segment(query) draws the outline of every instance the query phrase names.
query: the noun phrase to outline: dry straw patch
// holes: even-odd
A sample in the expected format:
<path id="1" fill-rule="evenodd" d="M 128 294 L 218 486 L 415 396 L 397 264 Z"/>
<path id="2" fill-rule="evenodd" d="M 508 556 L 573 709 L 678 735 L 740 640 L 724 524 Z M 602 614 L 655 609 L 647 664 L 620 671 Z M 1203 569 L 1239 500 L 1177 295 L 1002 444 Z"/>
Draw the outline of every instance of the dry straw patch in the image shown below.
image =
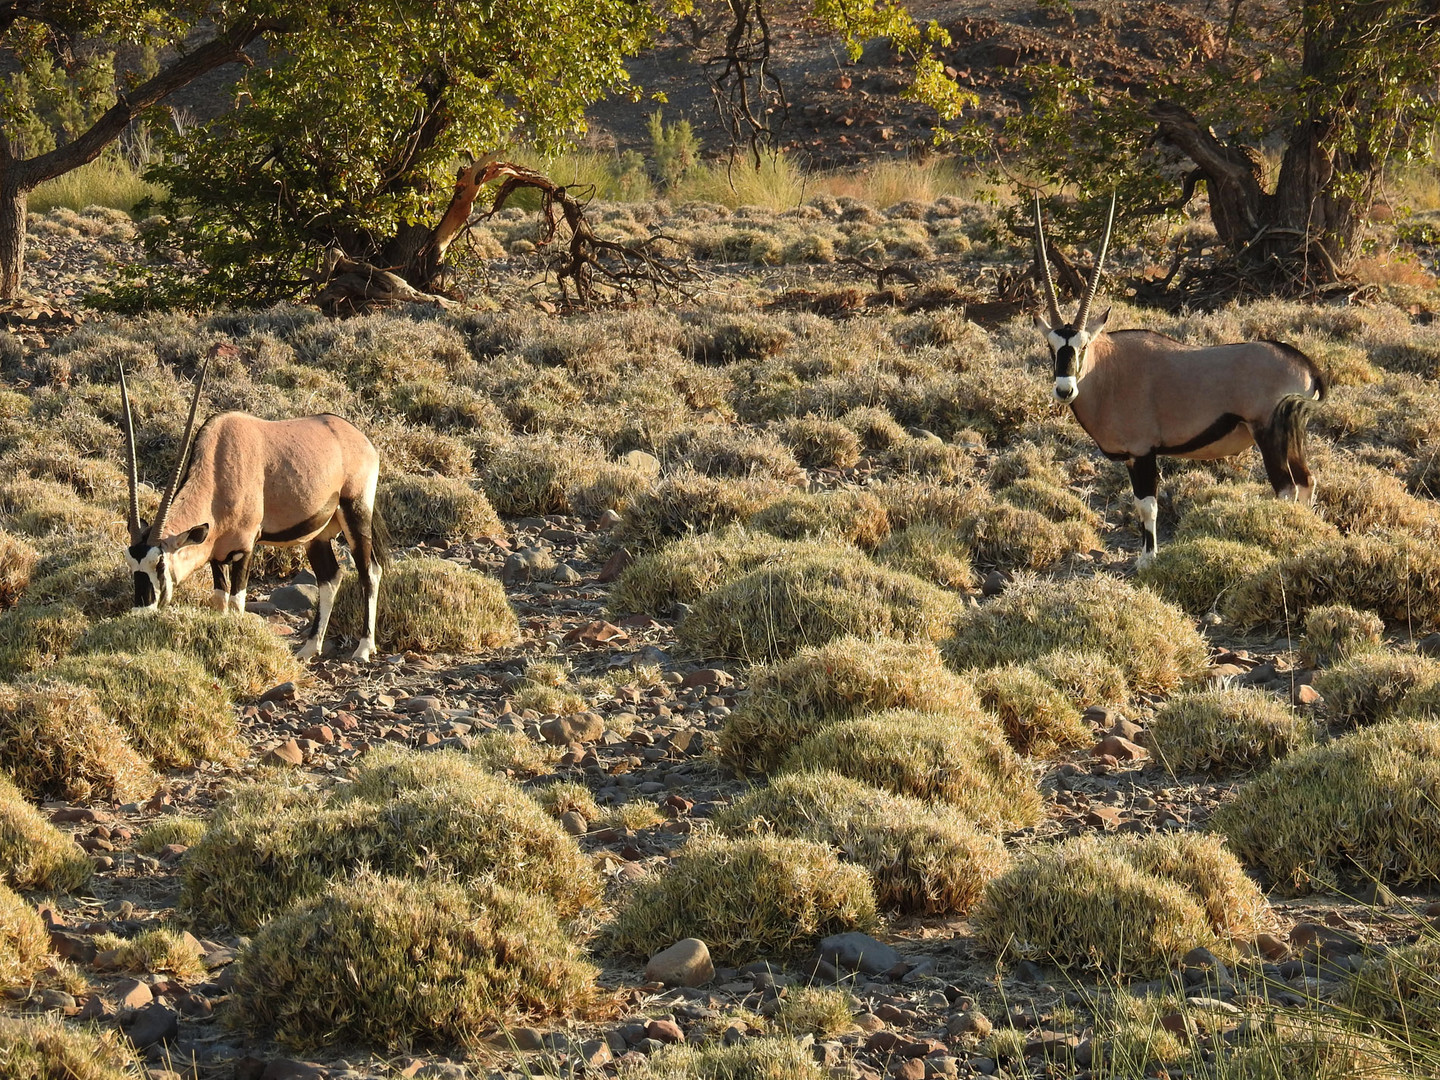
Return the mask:
<path id="1" fill-rule="evenodd" d="M 1286 553 L 1317 543 L 1336 539 L 1339 533 L 1336 527 L 1315 514 L 1309 507 L 1294 501 L 1271 498 L 1228 498 L 1220 495 L 1186 512 L 1177 526 L 1175 536 L 1177 541 L 1207 537 L 1254 545 L 1273 552 Z"/>
<path id="2" fill-rule="evenodd" d="M 0 529 L 0 611 L 14 606 L 25 592 L 38 556 L 35 548 L 23 539 Z"/>
<path id="3" fill-rule="evenodd" d="M 974 512 L 959 523 L 959 529 L 977 565 L 996 569 L 1041 571 L 1052 568 L 1068 555 L 1102 548 L 1103 544 L 1093 528 L 1084 522 L 1069 520 L 1057 523 L 1035 510 L 1022 508 L 1006 503 L 993 503 Z"/>
<path id="4" fill-rule="evenodd" d="M 1212 827 L 1227 837 L 1233 850 L 1249 865 L 1262 869 L 1279 885 L 1299 892 L 1322 891 L 1378 880 L 1396 883 L 1431 883 L 1440 878 L 1440 721 L 1398 720 L 1353 732 L 1331 743 L 1292 753 L 1243 786 L 1212 818 Z"/>
<path id="5" fill-rule="evenodd" d="M 67 605 L 40 605 L 22 604 L 0 613 L 0 679 L 10 679 L 24 673 L 42 669 L 67 653 L 89 626 L 89 621 L 83 612 Z"/>
<path id="6" fill-rule="evenodd" d="M 964 914 L 983 892 L 985 883 L 1005 868 L 1010 858 L 998 837 L 978 829 L 954 812 L 938 810 L 918 800 L 892 794 L 832 772 L 821 771 L 777 777 L 770 786 L 752 792 L 716 816 L 714 826 L 723 834 L 734 837 L 754 833 L 809 840 L 839 849 L 849 860 L 869 869 L 878 904 L 884 909 L 923 914 Z"/>
<path id="7" fill-rule="evenodd" d="M 648 551 L 692 533 L 705 533 L 748 519 L 772 500 L 792 489 L 780 482 L 764 478 L 719 479 L 686 470 L 669 476 L 650 490 L 637 494 L 621 514 L 622 519 L 611 534 L 613 541 L 637 551 Z"/>
<path id="8" fill-rule="evenodd" d="M 497 1026 L 581 1011 L 594 999 L 596 972 L 566 935 L 547 900 L 489 882 L 413 881 L 363 873 L 351 881 L 332 885 L 322 895 L 300 903 L 262 927 L 238 962 L 229 1021 L 235 1026 L 264 1033 L 303 1051 L 339 1042 L 356 1042 L 400 1050 L 416 1044 L 477 1045 L 483 1032 Z"/>
<path id="9" fill-rule="evenodd" d="M 1380 1022 L 1400 1035 L 1425 1034 L 1433 1038 L 1440 1029 L 1440 939 L 1430 934 L 1413 943 L 1395 946 L 1380 956 L 1370 958 L 1346 979 L 1345 1000 L 1348 1006 L 1367 1018 Z"/>
<path id="10" fill-rule="evenodd" d="M 759 569 L 701 597 L 678 629 L 679 646 L 690 655 L 735 657 L 751 662 L 775 660 L 808 645 L 819 645 L 845 635 L 891 637 L 903 640 L 934 640 L 941 636 L 958 606 L 953 595 L 910 575 L 880 567 L 852 548 L 836 546 L 833 556 L 804 556 Z"/>
<path id="11" fill-rule="evenodd" d="M 973 687 L 945 667 L 935 646 L 929 642 L 904 643 L 884 638 L 869 640 L 846 635 L 822 646 L 805 648 L 791 658 L 753 669 L 749 678 L 749 694 L 728 719 L 718 738 L 721 757 L 738 770 L 772 771 L 795 744 L 829 724 L 860 714 L 895 708 L 962 713 L 977 723 L 983 719 Z"/>
<path id="12" fill-rule="evenodd" d="M 1329 666 L 1380 647 L 1385 622 L 1372 612 L 1359 610 L 1339 603 L 1311 608 L 1304 617 L 1304 628 L 1301 644 L 1301 660 L 1308 666 Z"/>
<path id="13" fill-rule="evenodd" d="M 604 460 L 599 448 L 574 438 L 563 442 L 545 436 L 521 436 L 495 447 L 484 462 L 481 472 L 481 484 L 494 509 L 501 514 L 524 516 L 568 513 L 571 509 L 569 490 L 592 477 Z"/>
<path id="14" fill-rule="evenodd" d="M 98 801 L 128 802 L 150 796 L 158 778 L 131 745 L 125 733 L 103 713 L 91 689 L 56 680 L 37 680 L 17 685 L 0 684 L 0 762 L 23 794 L 32 799 L 63 798 L 80 805 Z"/>
<path id="15" fill-rule="evenodd" d="M 695 935 L 706 942 L 714 959 L 723 964 L 742 964 L 756 959 L 797 958 L 808 955 L 825 935 L 852 930 L 870 930 L 877 922 L 875 896 L 865 869 L 842 863 L 825 844 L 763 836 L 735 840 L 701 835 L 683 846 L 663 872 L 640 880 L 625 898 L 608 932 L 613 946 L 621 954 L 649 956 L 659 942 L 671 942 Z"/>
<path id="16" fill-rule="evenodd" d="M 188 848 L 199 842 L 206 832 L 208 825 L 204 819 L 182 816 L 166 819 L 149 826 L 136 838 L 132 845 L 134 850 L 144 854 L 158 854 L 169 845 L 178 844 Z"/>
<path id="17" fill-rule="evenodd" d="M 0 774 L 0 877 L 13 888 L 24 891 L 71 892 L 88 882 L 93 872 L 89 857 L 70 838 L 59 831 L 35 809 L 6 776 Z"/>
<path id="18" fill-rule="evenodd" d="M 157 765 L 169 768 L 189 768 L 207 760 L 229 765 L 244 756 L 245 748 L 228 695 L 215 677 L 209 674 L 194 658 L 168 649 L 133 654 L 121 653 L 73 656 L 59 662 L 50 672 L 56 677 L 92 689 L 102 710 L 128 734 L 138 750 Z"/>
<path id="19" fill-rule="evenodd" d="M 791 449 L 800 464 L 808 468 L 848 469 L 859 461 L 861 450 L 860 438 L 850 427 L 838 421 L 811 416 L 792 419 L 782 423 L 777 430 L 778 437 Z"/>
<path id="20" fill-rule="evenodd" d="M 1090 729 L 1066 694 L 1030 667 L 1018 664 L 1009 664 L 970 675 L 984 707 L 999 718 L 1008 741 L 1019 753 L 1046 758 L 1060 751 L 1087 745 L 1093 738 Z"/>
<path id="21" fill-rule="evenodd" d="M 1120 666 L 1133 690 L 1164 693 L 1205 670 L 1209 651 L 1188 617 L 1144 588 L 1135 589 L 1115 577 L 1099 576 L 1058 581 L 1026 576 L 1015 580 L 1000 597 L 983 606 L 963 611 L 955 622 L 955 635 L 941 646 L 947 661 L 955 669 L 984 668 L 1011 662 L 1024 663 L 1058 649 L 1076 649 L 1096 652 Z"/>
<path id="22" fill-rule="evenodd" d="M 20 1080 L 135 1080 L 144 1075 L 130 1043 L 119 1030 L 99 1031 L 68 1024 L 57 1018 L 30 1019 L 0 1018 L 0 1074 Z"/>
<path id="23" fill-rule="evenodd" d="M 97 622 L 74 643 L 75 655 L 119 653 L 138 654 L 169 650 L 191 656 L 238 698 L 252 698 L 282 682 L 298 680 L 303 670 L 288 648 L 263 621 L 255 617 L 171 605 L 161 610 L 136 612 Z"/>
<path id="24" fill-rule="evenodd" d="M 992 881 L 971 916 L 980 943 L 1001 958 L 1043 960 L 1065 967 L 1093 968 L 1108 972 L 1154 975 L 1168 968 L 1193 947 L 1204 947 L 1225 956 L 1234 953 L 1229 938 L 1254 936 L 1265 908 L 1264 899 L 1233 857 L 1216 844 L 1173 848 L 1172 838 L 1149 839 L 1081 837 L 1025 854 L 1013 869 Z M 1226 902 L 1239 902 L 1239 912 L 1225 911 Z M 1223 922 L 1213 921 L 1210 909 L 1222 914 Z"/>
<path id="25" fill-rule="evenodd" d="M 393 874 L 424 874 L 429 867 L 465 878 L 487 876 L 507 887 L 550 897 L 566 918 L 595 903 L 600 895 L 599 879 L 576 844 L 538 804 L 515 785 L 456 752 L 418 753 L 386 748 L 364 757 L 354 784 L 326 795 L 302 789 L 283 778 L 242 787 L 216 814 L 206 835 L 186 854 L 181 906 L 199 918 L 248 930 L 259 925 L 295 899 L 320 893 L 328 880 L 362 866 Z M 429 852 L 425 864 L 417 864 L 418 852 Z"/>
<path id="26" fill-rule="evenodd" d="M 382 577 L 377 608 L 377 646 L 383 650 L 464 653 L 509 645 L 518 640 L 518 621 L 499 580 L 440 558 L 424 557 L 397 561 Z M 356 636 L 361 624 L 360 591 L 356 578 L 347 575 L 336 598 L 332 629 Z"/>
<path id="27" fill-rule="evenodd" d="M 1051 521 L 1058 523 L 1070 521 L 1079 522 L 1093 529 L 1101 524 L 1101 516 L 1076 494 L 1060 485 L 1037 477 L 1023 477 L 996 491 L 996 498 L 1019 508 L 1035 511 Z"/>
<path id="28" fill-rule="evenodd" d="M 520 733 L 494 731 L 484 733 L 473 739 L 468 754 L 473 762 L 488 771 L 510 778 L 529 779 L 552 771 L 558 752 L 553 748 L 535 741 Z"/>
<path id="29" fill-rule="evenodd" d="M 829 725 L 800 743 L 782 762 L 784 772 L 833 771 L 896 794 L 943 803 L 981 826 L 1019 828 L 1037 823 L 1041 815 L 1041 800 L 1029 771 L 991 720 L 965 713 L 892 710 Z"/>
<path id="30" fill-rule="evenodd" d="M 182 980 L 195 980 L 204 973 L 198 941 L 171 930 L 160 928 L 146 931 L 130 939 L 123 939 L 113 934 L 99 934 L 94 939 L 97 949 L 111 954 L 109 958 L 112 967 L 121 971 L 156 973 L 167 972 Z"/>
<path id="31" fill-rule="evenodd" d="M 1215 609 L 1238 584 L 1276 562 L 1276 556 L 1262 546 L 1208 536 L 1199 536 L 1161 547 L 1151 563 L 1137 571 L 1135 580 L 1192 615 L 1199 616 Z"/>
<path id="32" fill-rule="evenodd" d="M 419 542 L 486 537 L 504 537 L 504 528 L 484 493 L 476 490 L 467 481 L 441 476 L 403 476 L 388 478 L 379 485 L 377 501 L 395 543 L 401 546 L 413 546 Z"/>
<path id="33" fill-rule="evenodd" d="M 1273 1030 L 1266 1031 L 1234 1058 L 1226 1061 L 1224 1076 L 1237 1080 L 1415 1080 L 1417 1073 L 1397 1061 L 1394 1051 L 1400 1049 L 1403 1057 L 1410 1054 L 1394 1043 L 1355 1029 L 1333 1015 L 1307 1013 L 1299 1016 L 1275 1015 Z"/>
<path id="34" fill-rule="evenodd" d="M 1083 709 L 1091 706 L 1112 705 L 1124 702 L 1128 695 L 1125 672 L 1119 665 L 1098 651 L 1078 649 L 1058 649 L 1035 658 L 1027 665 L 1044 679 L 1065 693 L 1075 705 Z"/>
<path id="35" fill-rule="evenodd" d="M 875 550 L 890 534 L 890 522 L 885 506 L 876 496 L 864 491 L 844 489 L 813 494 L 801 493 L 785 495 L 771 502 L 749 519 L 748 526 L 788 540 L 828 538 L 855 545 L 866 551 Z"/>
<path id="36" fill-rule="evenodd" d="M 1374 724 L 1408 714 L 1432 713 L 1440 706 L 1440 662 L 1411 653 L 1375 651 L 1351 658 L 1319 674 L 1314 681 L 1315 688 L 1324 698 L 1329 711 L 1335 717 L 1353 726 Z"/>
<path id="37" fill-rule="evenodd" d="M 810 1048 L 791 1038 L 762 1037 L 747 1039 L 729 1046 L 680 1044 L 664 1047 L 651 1056 L 644 1064 L 623 1074 L 627 1080 L 828 1080 L 829 1072 L 816 1062 Z"/>
<path id="38" fill-rule="evenodd" d="M 46 965 L 50 951 L 49 935 L 36 910 L 7 886 L 0 884 L 0 985 L 7 988 L 22 984 Z"/>
<path id="39" fill-rule="evenodd" d="M 830 1039 L 853 1031 L 856 1027 L 851 1007 L 851 996 L 848 991 L 811 986 L 791 988 L 785 997 L 781 998 L 773 1015 L 773 1022 L 778 1031 L 793 1035 L 812 1035 L 817 1039 Z"/>
<path id="40" fill-rule="evenodd" d="M 968 589 L 976 585 L 976 576 L 971 564 L 969 548 L 960 532 L 950 527 L 923 522 L 913 524 L 891 534 L 875 551 L 874 556 L 878 563 L 947 588 Z"/>
<path id="41" fill-rule="evenodd" d="M 1248 688 L 1230 687 L 1181 694 L 1171 698 L 1158 712 L 1149 726 L 1146 742 L 1170 773 L 1245 771 L 1266 765 L 1314 742 L 1314 726 L 1269 692 Z"/>

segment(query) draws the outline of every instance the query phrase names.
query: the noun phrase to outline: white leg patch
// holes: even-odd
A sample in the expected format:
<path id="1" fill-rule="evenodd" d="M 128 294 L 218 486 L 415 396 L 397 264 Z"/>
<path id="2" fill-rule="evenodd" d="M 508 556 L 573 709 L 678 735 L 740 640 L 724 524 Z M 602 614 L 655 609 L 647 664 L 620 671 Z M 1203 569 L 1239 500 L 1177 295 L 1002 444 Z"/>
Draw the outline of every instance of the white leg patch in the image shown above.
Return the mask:
<path id="1" fill-rule="evenodd" d="M 241 590 L 237 593 L 231 594 L 230 602 L 232 610 L 238 613 L 245 613 L 247 590 Z"/>
<path id="2" fill-rule="evenodd" d="M 213 589 L 209 606 L 217 611 L 224 612 L 228 610 L 229 604 L 229 595 L 225 590 L 219 589 Z"/>
<path id="3" fill-rule="evenodd" d="M 1137 560 L 1137 568 L 1143 568 L 1153 562 L 1158 546 L 1157 524 L 1158 516 L 1158 503 L 1154 495 L 1143 499 L 1137 499 L 1135 503 L 1137 513 L 1141 519 L 1142 527 L 1146 535 L 1146 549 Z"/>
<path id="4" fill-rule="evenodd" d="M 315 634 L 304 643 L 296 656 L 303 660 L 318 655 L 322 649 L 335 596 L 338 591 L 340 581 L 338 576 L 334 581 L 327 583 L 320 583 L 317 587 L 318 594 L 317 619 L 315 626 Z"/>
<path id="5" fill-rule="evenodd" d="M 363 637 L 352 655 L 352 660 L 365 661 L 369 659 L 375 648 L 374 634 L 376 630 L 378 599 L 378 590 L 382 575 L 381 567 L 373 561 L 369 568 L 370 594 L 368 600 L 366 625 L 370 632 L 367 636 Z"/>

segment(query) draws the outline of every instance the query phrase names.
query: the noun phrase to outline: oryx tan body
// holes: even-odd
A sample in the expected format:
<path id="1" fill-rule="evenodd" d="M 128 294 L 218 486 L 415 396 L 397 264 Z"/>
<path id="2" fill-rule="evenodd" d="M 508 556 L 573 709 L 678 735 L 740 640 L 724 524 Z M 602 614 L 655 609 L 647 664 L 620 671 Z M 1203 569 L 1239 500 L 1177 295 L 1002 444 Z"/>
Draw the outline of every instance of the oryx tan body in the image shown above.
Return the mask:
<path id="1" fill-rule="evenodd" d="M 326 414 L 273 422 L 240 412 L 218 414 L 194 432 L 195 413 L 209 361 L 196 386 L 179 462 L 152 526 L 139 523 L 133 428 L 122 369 L 121 381 L 130 463 L 132 543 L 126 554 L 135 578 L 137 609 L 167 604 L 177 586 L 208 561 L 214 580 L 214 607 L 244 612 L 250 561 L 257 544 L 304 547 L 317 579 L 317 612 L 300 655 L 303 659 L 320 652 L 340 577 L 331 540 L 342 533 L 355 558 L 363 599 L 364 625 L 355 658 L 367 659 L 374 647 L 376 604 L 384 556 L 374 504 L 379 462 L 375 448 L 359 430 L 341 418 Z"/>

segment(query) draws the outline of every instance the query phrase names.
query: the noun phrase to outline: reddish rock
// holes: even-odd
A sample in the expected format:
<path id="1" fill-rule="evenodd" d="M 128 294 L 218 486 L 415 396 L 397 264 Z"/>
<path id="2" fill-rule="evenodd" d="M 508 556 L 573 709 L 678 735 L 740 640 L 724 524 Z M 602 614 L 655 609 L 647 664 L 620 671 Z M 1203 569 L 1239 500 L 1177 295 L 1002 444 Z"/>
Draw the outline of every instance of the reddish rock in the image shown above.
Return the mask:
<path id="1" fill-rule="evenodd" d="M 1109 735 L 1099 741 L 1091 752 L 1098 757 L 1107 756 L 1120 761 L 1134 761 L 1143 760 L 1149 757 L 1148 751 L 1127 739 L 1116 735 Z"/>
<path id="2" fill-rule="evenodd" d="M 597 583 L 607 583 L 616 580 L 620 575 L 634 560 L 634 556 L 629 549 L 622 547 L 615 551 L 606 562 L 597 576 Z"/>
<path id="3" fill-rule="evenodd" d="M 1085 817 L 1085 823 L 1090 826 L 1106 829 L 1113 829 L 1121 822 L 1121 812 L 1115 807 L 1101 805 L 1094 807 L 1088 811 Z"/>
<path id="4" fill-rule="evenodd" d="M 328 725 L 324 724 L 316 724 L 302 731 L 302 737 L 323 744 L 332 744 L 337 740 L 334 730 Z"/>
<path id="5" fill-rule="evenodd" d="M 686 1041 L 684 1031 L 673 1020 L 657 1019 L 649 1022 L 646 1027 L 646 1034 L 648 1038 L 667 1044 L 677 1043 Z"/>
<path id="6" fill-rule="evenodd" d="M 302 751 L 294 739 L 289 739 L 266 753 L 261 760 L 261 764 L 280 766 L 297 766 L 303 764 L 304 756 Z"/>

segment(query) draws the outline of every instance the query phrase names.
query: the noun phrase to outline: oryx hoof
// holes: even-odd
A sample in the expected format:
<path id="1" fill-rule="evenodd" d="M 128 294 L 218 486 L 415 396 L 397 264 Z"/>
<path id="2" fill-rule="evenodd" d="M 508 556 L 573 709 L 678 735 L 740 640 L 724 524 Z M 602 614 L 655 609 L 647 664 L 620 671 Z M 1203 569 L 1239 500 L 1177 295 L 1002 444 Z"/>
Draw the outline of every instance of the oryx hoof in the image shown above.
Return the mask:
<path id="1" fill-rule="evenodd" d="M 1137 557 L 1135 564 L 1136 570 L 1142 570 L 1150 566 L 1154 561 L 1157 553 L 1153 550 L 1149 550 L 1144 552 Z"/>
<path id="2" fill-rule="evenodd" d="M 364 662 L 369 661 L 376 645 L 369 639 L 362 639 L 356 649 L 352 654 L 351 659 L 359 662 Z"/>
<path id="3" fill-rule="evenodd" d="M 318 655 L 321 647 L 319 641 L 314 638 L 309 638 L 302 645 L 296 654 L 296 658 L 302 661 L 307 660 Z"/>

